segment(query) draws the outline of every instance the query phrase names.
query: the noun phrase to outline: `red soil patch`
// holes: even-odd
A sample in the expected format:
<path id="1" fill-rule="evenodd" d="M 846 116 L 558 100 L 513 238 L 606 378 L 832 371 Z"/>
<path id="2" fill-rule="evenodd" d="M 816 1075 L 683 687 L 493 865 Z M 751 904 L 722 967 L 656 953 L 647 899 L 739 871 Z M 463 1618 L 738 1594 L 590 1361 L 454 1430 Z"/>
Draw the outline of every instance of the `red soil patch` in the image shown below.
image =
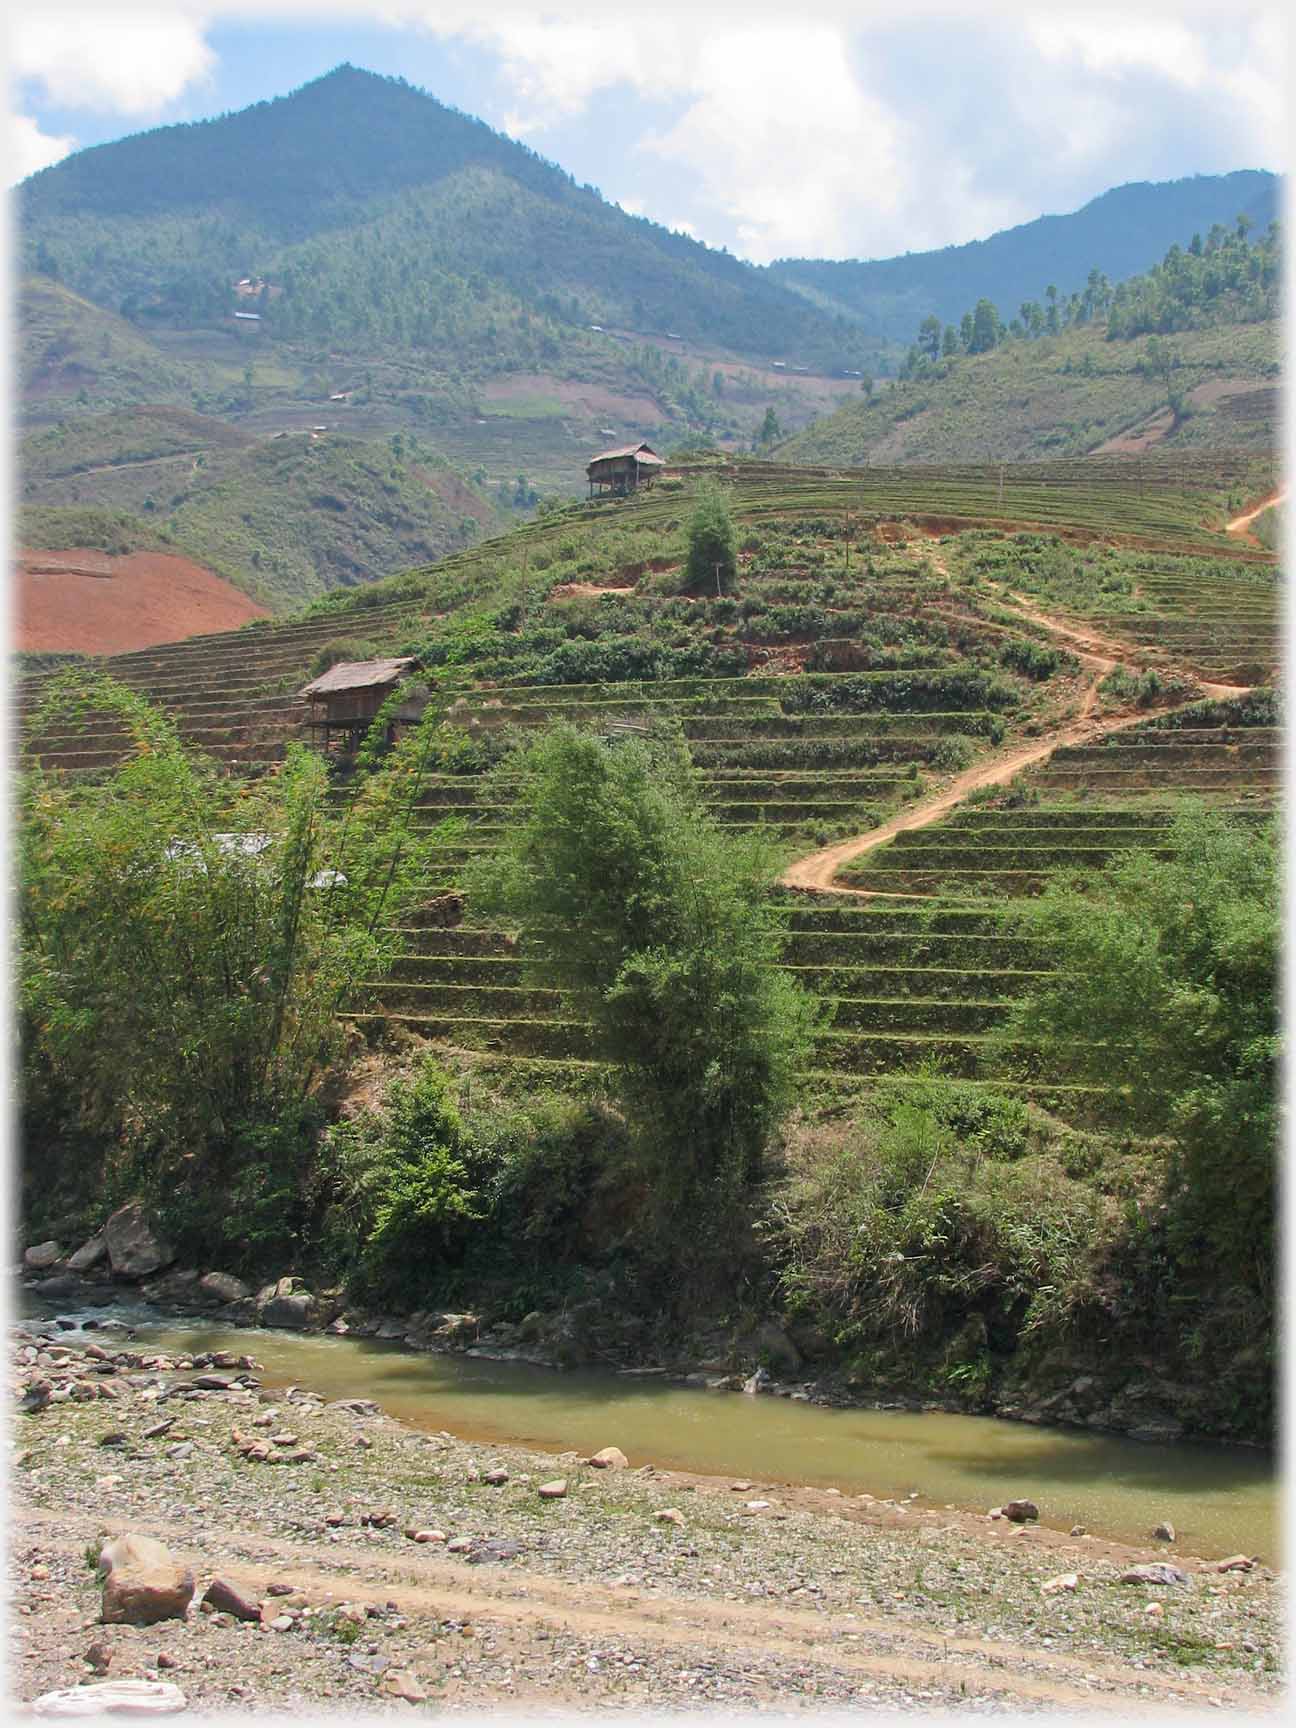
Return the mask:
<path id="1" fill-rule="evenodd" d="M 269 616 L 268 609 L 213 573 L 179 555 L 140 551 L 116 557 L 94 549 L 73 548 L 53 551 L 19 551 L 12 645 L 19 650 L 74 651 L 89 654 L 123 652 L 210 632 L 233 629 L 255 618 Z"/>

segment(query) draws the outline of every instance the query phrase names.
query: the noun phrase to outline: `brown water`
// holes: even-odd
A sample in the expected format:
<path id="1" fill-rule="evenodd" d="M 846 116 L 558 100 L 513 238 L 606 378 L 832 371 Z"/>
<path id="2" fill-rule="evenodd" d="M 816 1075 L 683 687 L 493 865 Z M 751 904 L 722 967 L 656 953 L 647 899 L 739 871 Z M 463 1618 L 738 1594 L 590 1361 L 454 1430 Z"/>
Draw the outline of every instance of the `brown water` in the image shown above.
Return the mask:
<path id="1" fill-rule="evenodd" d="M 265 1386 L 301 1385 L 331 1398 L 371 1397 L 391 1414 L 419 1428 L 555 1452 L 619 1445 L 632 1463 L 749 1478 L 760 1484 L 812 1485 L 892 1499 L 918 1493 L 915 1504 L 983 1510 L 1021 1495 L 1038 1503 L 1044 1523 L 1064 1530 L 1081 1523 L 1096 1536 L 1146 1543 L 1155 1525 L 1166 1519 L 1177 1528 L 1176 1551 L 1210 1558 L 1243 1551 L 1279 1564 L 1281 1537 L 1279 1485 L 1272 1460 L 1246 1450 L 1203 1446 L 1156 1446 L 1082 1432 L 946 1413 L 828 1409 L 769 1396 L 753 1397 L 681 1387 L 655 1379 L 547 1369 L 462 1356 L 429 1355 L 375 1340 L 298 1335 L 193 1322 L 160 1324 L 121 1310 L 143 1337 L 167 1350 L 235 1349 L 259 1360 Z"/>

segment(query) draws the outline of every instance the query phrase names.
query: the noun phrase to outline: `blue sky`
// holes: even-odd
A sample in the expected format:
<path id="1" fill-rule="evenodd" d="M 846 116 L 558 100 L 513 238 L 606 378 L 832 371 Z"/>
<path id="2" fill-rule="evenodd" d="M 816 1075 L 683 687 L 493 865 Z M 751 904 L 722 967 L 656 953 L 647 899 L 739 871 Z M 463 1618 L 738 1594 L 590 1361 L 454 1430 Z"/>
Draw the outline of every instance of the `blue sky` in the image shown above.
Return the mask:
<path id="1" fill-rule="evenodd" d="M 288 91 L 342 62 L 396 74 L 523 141 L 624 206 L 761 263 L 777 256 L 882 257 L 975 239 L 1042 214 L 1073 210 L 1113 185 L 1246 167 L 1285 168 L 1288 42 L 1277 6 L 1207 3 L 1011 7 L 960 0 L 764 6 L 757 0 L 666 0 L 624 10 L 573 0 L 520 4 L 512 0 L 315 0 L 174 0 L 169 4 L 16 0 L 9 19 L 11 181 L 69 152 L 160 124 L 204 118 Z"/>

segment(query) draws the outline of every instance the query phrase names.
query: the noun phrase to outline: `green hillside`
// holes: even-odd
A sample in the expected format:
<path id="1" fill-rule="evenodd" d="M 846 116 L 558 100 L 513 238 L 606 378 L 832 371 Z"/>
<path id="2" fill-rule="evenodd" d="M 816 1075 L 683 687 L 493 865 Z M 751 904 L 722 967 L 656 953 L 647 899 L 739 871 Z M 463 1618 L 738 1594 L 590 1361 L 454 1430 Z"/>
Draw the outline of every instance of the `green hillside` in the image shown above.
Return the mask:
<path id="1" fill-rule="evenodd" d="M 174 410 L 139 410 L 115 415 L 80 419 L 30 437 L 21 444 L 17 531 L 20 543 L 48 546 L 110 543 L 113 549 L 164 544 L 203 563 L 280 610 L 332 589 L 360 584 L 461 548 L 499 523 L 497 508 L 410 433 L 382 442 L 297 432 L 259 440 L 211 418 Z"/>

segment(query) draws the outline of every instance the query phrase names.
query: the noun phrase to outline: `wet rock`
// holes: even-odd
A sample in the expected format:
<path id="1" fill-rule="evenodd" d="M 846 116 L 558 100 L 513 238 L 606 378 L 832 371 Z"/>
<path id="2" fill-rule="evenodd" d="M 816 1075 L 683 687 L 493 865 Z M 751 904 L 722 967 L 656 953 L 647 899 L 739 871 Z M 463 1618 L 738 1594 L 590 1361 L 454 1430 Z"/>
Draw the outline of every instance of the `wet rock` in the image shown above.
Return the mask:
<path id="1" fill-rule="evenodd" d="M 102 1595 L 102 1618 L 105 1623 L 150 1624 L 166 1619 L 183 1618 L 194 1595 L 195 1583 L 192 1571 L 175 1560 L 163 1544 L 150 1537 L 127 1533 L 110 1539 L 99 1552 L 98 1569 L 104 1576 Z"/>
<path id="2" fill-rule="evenodd" d="M 1180 1569 L 1167 1563 L 1157 1562 L 1133 1566 L 1120 1575 L 1120 1582 L 1145 1585 L 1188 1586 L 1190 1582 L 1189 1575 Z"/>
<path id="3" fill-rule="evenodd" d="M 593 1467 L 601 1469 L 622 1470 L 628 1468 L 629 1462 L 625 1454 L 616 1445 L 603 1448 L 588 1459 L 588 1463 Z"/>
<path id="4" fill-rule="evenodd" d="M 248 1286 L 236 1276 L 218 1271 L 210 1271 L 198 1279 L 198 1290 L 221 1304 L 228 1304 L 244 1301 L 251 1293 Z"/>
<path id="5" fill-rule="evenodd" d="M 139 1203 L 131 1203 L 120 1208 L 107 1220 L 103 1231 L 110 1267 L 115 1276 L 125 1278 L 145 1278 L 172 1263 L 175 1257 L 172 1247 L 150 1227 L 143 1208 Z"/>
<path id="6" fill-rule="evenodd" d="M 63 1257 L 64 1251 L 58 1242 L 51 1240 L 28 1247 L 23 1256 L 23 1264 L 26 1269 L 36 1271 L 45 1271 L 59 1262 Z"/>
<path id="7" fill-rule="evenodd" d="M 1152 1533 L 1154 1539 L 1170 1543 L 1174 1543 L 1176 1539 L 1175 1527 L 1166 1520 L 1157 1524 Z"/>
<path id="8" fill-rule="evenodd" d="M 557 1478 L 539 1485 L 537 1492 L 539 1497 L 546 1500 L 565 1498 L 568 1491 L 568 1483 L 566 1478 Z"/>
<path id="9" fill-rule="evenodd" d="M 262 1605 L 225 1578 L 216 1577 L 209 1585 L 202 1600 L 215 1611 L 227 1613 L 242 1621 L 260 1621 Z"/>
<path id="10" fill-rule="evenodd" d="M 1014 1499 L 1004 1503 L 1000 1509 L 1004 1518 L 1016 1524 L 1039 1519 L 1039 1509 L 1035 1503 L 1027 1499 Z"/>
<path id="11" fill-rule="evenodd" d="M 232 1389 L 235 1384 L 234 1380 L 227 1376 L 215 1374 L 204 1374 L 197 1375 L 193 1383 L 195 1387 L 204 1390 L 226 1392 Z"/>

